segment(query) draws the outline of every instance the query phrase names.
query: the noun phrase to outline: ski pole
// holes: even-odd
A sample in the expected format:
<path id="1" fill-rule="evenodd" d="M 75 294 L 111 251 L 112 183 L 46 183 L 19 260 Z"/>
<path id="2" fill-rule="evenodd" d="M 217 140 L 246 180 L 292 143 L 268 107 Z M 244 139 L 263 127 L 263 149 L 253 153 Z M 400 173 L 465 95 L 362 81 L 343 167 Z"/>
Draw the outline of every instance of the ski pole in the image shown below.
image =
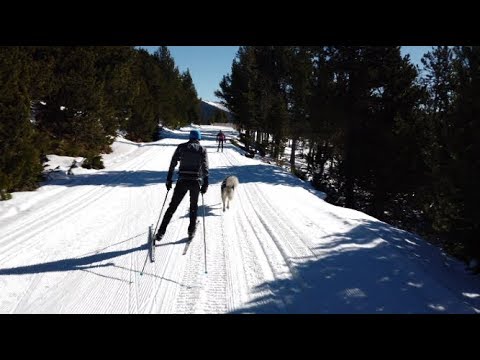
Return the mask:
<path id="1" fill-rule="evenodd" d="M 205 273 L 207 273 L 207 267 L 206 250 L 206 241 L 205 224 L 205 211 L 204 198 L 202 193 L 202 198 L 203 216 L 203 221 L 204 239 L 204 250 L 205 268 Z"/>
<path id="2" fill-rule="evenodd" d="M 163 214 L 163 211 L 170 189 L 168 189 L 166 194 L 165 199 L 162 206 L 160 213 L 160 215 L 157 222 L 154 233 L 154 237 L 156 234 L 158 229 L 157 229 L 161 218 L 162 212 Z"/>

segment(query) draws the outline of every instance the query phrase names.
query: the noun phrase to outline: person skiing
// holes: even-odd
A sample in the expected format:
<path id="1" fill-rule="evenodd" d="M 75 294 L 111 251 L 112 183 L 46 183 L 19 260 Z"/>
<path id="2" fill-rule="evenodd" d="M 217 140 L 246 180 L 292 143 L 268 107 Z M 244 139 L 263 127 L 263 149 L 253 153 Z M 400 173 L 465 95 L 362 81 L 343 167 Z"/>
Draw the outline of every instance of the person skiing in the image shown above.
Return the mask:
<path id="1" fill-rule="evenodd" d="M 199 193 L 205 194 L 208 188 L 209 171 L 208 158 L 206 148 L 202 147 L 199 142 L 201 139 L 201 134 L 199 130 L 192 130 L 189 135 L 189 141 L 178 145 L 171 160 L 166 183 L 167 191 L 171 190 L 173 173 L 178 162 L 180 162 L 179 171 L 179 175 L 170 204 L 164 215 L 161 225 L 155 237 L 156 241 L 161 241 L 166 231 L 168 225 L 174 213 L 188 191 L 190 192 L 190 208 L 189 215 L 190 221 L 188 229 L 188 236 L 190 241 L 194 237 L 196 230 L 198 202 Z"/>
<path id="2" fill-rule="evenodd" d="M 223 146 L 225 139 L 225 134 L 220 130 L 216 137 L 217 139 L 218 144 L 217 153 L 220 149 L 221 146 L 221 148 L 223 153 Z"/>

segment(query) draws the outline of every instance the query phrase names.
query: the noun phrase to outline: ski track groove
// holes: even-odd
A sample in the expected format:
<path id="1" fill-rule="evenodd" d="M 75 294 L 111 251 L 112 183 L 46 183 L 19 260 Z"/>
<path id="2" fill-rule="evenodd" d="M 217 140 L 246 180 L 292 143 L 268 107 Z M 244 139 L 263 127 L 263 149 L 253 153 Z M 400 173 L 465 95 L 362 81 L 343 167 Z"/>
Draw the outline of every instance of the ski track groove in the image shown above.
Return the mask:
<path id="1" fill-rule="evenodd" d="M 222 231 L 205 234 L 203 228 L 203 209 L 199 207 L 199 214 L 200 221 L 199 226 L 202 230 L 197 229 L 197 233 L 191 244 L 187 253 L 184 257 L 188 257 L 182 281 L 186 286 L 179 289 L 178 302 L 174 312 L 181 313 L 222 313 L 228 310 L 227 299 L 227 283 L 226 274 L 227 262 L 225 252 L 225 239 L 223 235 L 223 223 L 222 216 L 204 219 L 209 221 L 209 229 L 216 229 L 220 227 Z M 207 257 L 208 273 L 204 274 L 204 235 L 207 239 Z M 220 189 L 220 185 L 211 185 L 207 193 L 210 198 L 212 193 L 216 195 Z M 215 159 L 220 158 L 215 154 L 209 153 L 209 159 L 211 163 Z M 208 200 L 205 206 L 208 207 Z"/>
<path id="2" fill-rule="evenodd" d="M 103 185 L 99 185 L 102 188 L 94 187 L 83 192 L 84 189 L 72 190 L 68 187 L 60 191 L 67 194 L 61 197 L 64 198 L 68 196 L 68 199 L 62 199 L 64 203 L 69 203 L 69 207 L 74 206 L 79 202 L 81 202 L 84 197 L 88 197 L 92 193 L 101 192 L 103 189 Z M 15 229 L 9 233 L 4 234 L 3 240 L 19 232 L 17 228 L 23 228 L 31 225 L 29 222 L 30 218 L 27 213 L 24 219 L 15 221 Z M 30 223 L 36 223 L 38 222 L 37 218 L 43 219 L 44 216 L 51 214 L 52 210 L 50 206 L 43 206 L 43 208 L 36 210 L 35 216 L 33 221 L 30 221 Z M 117 164 L 105 171 L 100 172 L 102 173 L 114 171 L 119 167 L 122 167 L 126 165 L 130 162 L 139 162 L 139 157 L 130 158 L 126 163 Z M 76 186 L 81 186 L 84 181 L 83 179 L 74 179 L 68 184 Z M 61 194 L 55 193 L 47 197 L 47 199 L 57 197 Z M 117 179 L 130 174 L 125 174 L 112 178 Z M 149 149 L 142 152 L 141 157 L 147 152 L 152 151 Z M 74 199 L 75 204 L 72 205 L 70 198 Z M 61 206 L 60 204 L 54 211 L 58 211 Z M 50 204 L 50 202 L 46 202 L 43 198 L 44 203 Z M 80 196 L 75 195 L 80 191 Z M 124 169 L 124 171 L 128 171 L 128 169 Z"/>
<path id="3" fill-rule="evenodd" d="M 89 206 L 114 190 L 122 180 L 134 175 L 134 171 L 140 169 L 149 159 L 143 160 L 143 155 L 151 151 L 149 148 L 140 158 L 134 158 L 137 160 L 142 160 L 135 169 L 131 169 L 125 174 L 119 175 L 114 178 L 117 185 L 109 185 L 107 190 L 105 190 L 106 185 L 101 185 L 85 192 L 69 203 L 66 208 L 62 208 L 63 201 L 53 210 L 49 209 L 50 211 L 46 217 L 39 216 L 26 225 L 17 225 L 18 229 L 3 238 L 3 240 L 10 238 L 12 239 L 4 245 L 2 251 L 4 255 L 0 260 L 1 264 L 17 253 L 19 249 L 15 247 L 15 252 L 9 256 L 8 251 L 18 245 L 14 240 L 15 236 L 35 229 L 36 236 L 52 227 L 52 223 L 59 223 L 67 219 L 72 215 L 81 210 Z M 26 240 L 22 241 L 23 246 L 19 250 L 24 250 L 31 246 L 35 241 L 35 237 L 26 237 Z M 10 247 L 5 248 L 10 242 Z M 89 195 L 86 201 L 83 199 Z M 3 246 L 4 241 L 1 242 Z"/>
<path id="4" fill-rule="evenodd" d="M 25 292 L 20 298 L 14 307 L 9 313 L 12 314 L 16 313 L 22 309 L 28 301 L 30 297 L 33 292 L 37 287 L 41 280 L 42 275 L 38 273 L 36 274 L 31 275 L 31 279 L 26 287 L 25 286 L 26 290 Z M 43 260 L 44 262 L 47 257 L 48 256 L 43 256 Z"/>
<path id="5" fill-rule="evenodd" d="M 150 313 L 154 312 L 157 313 L 168 312 L 163 308 L 167 308 L 169 304 L 164 305 L 164 299 L 169 296 L 171 282 L 175 281 L 169 277 L 170 273 L 178 269 L 174 266 L 168 266 L 173 259 L 179 258 L 172 255 L 177 251 L 177 253 L 181 252 L 178 248 L 177 244 L 169 244 L 161 247 L 160 254 L 161 252 L 160 262 L 157 263 L 157 256 L 154 265 L 156 275 L 160 273 L 159 283 L 154 291 L 154 295 L 151 297 L 148 308 Z M 184 207 L 185 206 L 179 207 L 172 218 L 167 229 L 166 235 L 160 243 L 165 242 L 176 242 L 184 223 L 184 219 L 179 218 L 179 214 Z M 160 292 L 164 287 L 165 291 Z M 172 231 L 176 235 L 172 236 Z M 156 250 L 157 253 L 158 248 Z"/>
<path id="6" fill-rule="evenodd" d="M 232 205 L 236 203 L 242 209 L 242 213 L 235 216 L 236 220 L 235 224 L 236 228 L 242 229 L 243 234 L 238 239 L 240 245 L 240 253 L 242 253 L 245 284 L 248 292 L 245 296 L 251 303 L 265 303 L 264 297 L 275 295 L 274 292 L 268 282 L 282 276 L 281 266 L 277 261 L 279 259 L 274 256 L 270 257 L 269 249 L 263 244 L 261 235 L 262 229 L 251 215 L 252 210 L 246 210 L 244 207 L 252 204 L 244 204 L 242 193 L 247 191 L 248 185 L 242 185 L 240 178 L 240 185 L 236 195 L 237 199 L 232 202 Z M 279 312 L 284 312 L 285 305 L 281 299 L 276 299 L 276 304 L 278 308 Z M 224 158 L 229 164 L 232 169 L 236 167 L 233 163 L 231 158 L 225 151 Z M 228 152 L 233 157 L 238 155 L 234 150 Z M 267 290 L 256 289 L 262 284 Z M 243 302 L 238 307 L 249 306 Z M 252 237 L 257 241 L 251 241 Z"/>
<path id="7" fill-rule="evenodd" d="M 228 311 L 232 312 L 245 305 L 250 299 L 250 285 L 247 279 L 247 268 L 251 269 L 255 269 L 258 265 L 253 257 L 247 258 L 245 255 L 245 245 L 246 231 L 238 225 L 239 218 L 234 213 L 235 219 L 232 219 L 229 215 L 228 219 L 233 229 L 232 233 L 237 235 L 235 239 L 232 237 L 226 237 L 226 256 L 227 262 L 231 267 L 227 267 L 228 283 L 230 291 L 226 292 L 231 295 L 230 306 Z"/>
<path id="8" fill-rule="evenodd" d="M 259 234 L 259 227 L 252 223 L 250 218 L 251 210 L 246 209 L 245 198 L 242 193 L 247 191 L 248 186 L 242 184 L 240 178 L 240 184 L 239 189 L 233 202 L 235 214 L 231 214 L 234 218 L 234 226 L 237 239 L 232 239 L 233 249 L 240 255 L 242 271 L 237 271 L 237 274 L 242 274 L 240 282 L 242 287 L 242 291 L 239 295 L 241 300 L 232 311 L 249 306 L 249 304 L 266 304 L 265 297 L 274 296 L 274 292 L 268 282 L 274 280 L 278 271 L 262 244 Z M 284 304 L 281 300 L 276 302 L 279 312 L 283 312 Z M 232 162 L 231 158 L 225 154 L 225 158 L 233 170 L 235 166 Z M 236 152 L 232 150 L 229 155 L 237 156 Z M 258 289 L 262 284 L 265 288 L 265 290 Z M 236 278 L 230 281 L 235 282 Z"/>
<path id="9" fill-rule="evenodd" d="M 244 241 L 241 248 L 242 254 L 246 254 L 244 259 L 248 259 L 249 265 L 244 267 L 250 293 L 248 296 L 251 304 L 266 304 L 265 298 L 274 297 L 275 304 L 280 313 L 284 313 L 286 306 L 285 301 L 276 295 L 269 282 L 278 279 L 286 278 L 286 261 L 279 253 L 278 248 L 272 247 L 270 242 L 261 239 L 270 237 L 266 228 L 259 220 L 258 216 L 253 217 L 251 213 L 256 213 L 252 202 L 244 201 L 244 199 L 252 199 L 247 194 L 252 188 L 250 184 L 243 184 L 240 178 L 240 183 L 237 201 L 242 210 L 242 214 L 236 218 L 239 229 L 243 229 L 243 236 L 241 237 Z M 225 154 L 225 158 L 232 168 L 235 169 L 236 165 L 234 165 L 231 158 Z M 234 157 L 239 155 L 236 152 L 232 150 L 231 153 Z M 264 287 L 267 290 L 260 290 L 260 286 Z M 244 307 L 249 305 L 244 303 L 240 306 Z M 238 164 L 239 162 L 234 158 L 233 160 Z"/>
<path id="10" fill-rule="evenodd" d="M 172 312 L 177 313 L 195 313 L 199 297 L 200 297 L 201 287 L 198 283 L 200 269 L 202 264 L 203 254 L 203 245 L 199 247 L 199 239 L 200 235 L 203 235 L 203 227 L 201 232 L 197 230 L 196 237 L 192 240 L 186 255 L 182 255 L 184 245 L 183 242 L 179 253 L 180 261 L 184 262 L 183 270 L 179 277 L 183 286 L 179 289 L 177 297 L 176 305 L 172 308 Z M 189 209 L 188 201 L 185 210 Z M 188 218 L 184 226 L 188 226 Z"/>
<path id="11" fill-rule="evenodd" d="M 285 225 L 291 223 L 286 219 L 281 217 L 268 199 L 264 195 L 258 184 L 254 183 L 248 187 L 250 191 L 244 192 L 249 201 L 247 202 L 251 207 L 253 212 L 263 228 L 268 234 L 268 238 L 272 240 L 274 246 L 281 255 L 284 263 L 288 268 L 293 280 L 298 283 L 300 288 L 308 288 L 307 283 L 300 275 L 296 268 L 296 264 L 291 260 L 296 258 L 301 259 L 317 257 L 310 247 L 298 235 L 295 231 Z M 279 267 L 269 262 L 270 255 L 276 253 L 273 249 L 259 241 L 272 270 L 278 271 Z M 285 307 L 288 303 L 288 299 L 282 299 Z M 250 224 L 255 219 L 250 218 Z M 256 209 L 261 208 L 262 213 Z M 257 235 L 257 239 L 262 238 Z M 234 166 L 230 160 L 231 165 Z"/>

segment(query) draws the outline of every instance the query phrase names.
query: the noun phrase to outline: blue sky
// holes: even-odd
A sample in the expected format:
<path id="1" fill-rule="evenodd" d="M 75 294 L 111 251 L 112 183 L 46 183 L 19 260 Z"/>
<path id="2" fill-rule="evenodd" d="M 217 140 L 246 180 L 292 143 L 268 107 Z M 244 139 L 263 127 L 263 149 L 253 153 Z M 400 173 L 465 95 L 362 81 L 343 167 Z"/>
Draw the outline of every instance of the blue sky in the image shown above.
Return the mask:
<path id="1" fill-rule="evenodd" d="M 239 46 L 167 46 L 180 71 L 183 72 L 189 69 L 191 75 L 199 97 L 208 101 L 220 101 L 214 95 L 214 91 L 219 89 L 219 84 L 223 76 L 231 72 L 231 68 L 232 62 L 235 57 L 238 50 Z M 151 52 L 153 52 L 158 49 L 158 46 L 141 46 Z"/>
<path id="2" fill-rule="evenodd" d="M 432 49 L 432 46 L 402 46 L 401 51 L 403 56 L 404 55 L 408 53 L 410 55 L 411 62 L 417 65 L 421 68 L 424 66 L 421 63 L 421 59 L 424 54 Z"/>
<path id="3" fill-rule="evenodd" d="M 214 101 L 220 101 L 214 95 L 214 91 L 219 88 L 219 84 L 223 76 L 230 73 L 232 62 L 238 50 L 239 46 L 168 46 L 177 66 L 181 72 L 185 71 L 189 69 L 198 94 L 203 100 Z M 422 66 L 420 60 L 424 53 L 430 50 L 432 46 L 402 46 L 402 54 L 410 53 L 412 63 Z M 159 46 L 141 46 L 153 53 Z"/>

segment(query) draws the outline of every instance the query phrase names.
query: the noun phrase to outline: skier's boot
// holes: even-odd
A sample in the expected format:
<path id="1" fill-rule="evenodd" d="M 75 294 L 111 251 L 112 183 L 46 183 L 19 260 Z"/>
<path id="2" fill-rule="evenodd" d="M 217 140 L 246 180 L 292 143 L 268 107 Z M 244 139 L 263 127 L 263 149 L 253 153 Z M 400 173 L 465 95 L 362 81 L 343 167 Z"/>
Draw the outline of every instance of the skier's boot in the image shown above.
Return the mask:
<path id="1" fill-rule="evenodd" d="M 162 232 L 159 230 L 155 237 L 155 240 L 159 242 L 161 241 L 165 233 L 166 232 Z"/>
<path id="2" fill-rule="evenodd" d="M 199 222 L 197 221 L 195 221 L 193 229 L 190 225 L 188 231 L 188 240 L 191 241 L 194 237 L 196 233 L 196 229 Z"/>

